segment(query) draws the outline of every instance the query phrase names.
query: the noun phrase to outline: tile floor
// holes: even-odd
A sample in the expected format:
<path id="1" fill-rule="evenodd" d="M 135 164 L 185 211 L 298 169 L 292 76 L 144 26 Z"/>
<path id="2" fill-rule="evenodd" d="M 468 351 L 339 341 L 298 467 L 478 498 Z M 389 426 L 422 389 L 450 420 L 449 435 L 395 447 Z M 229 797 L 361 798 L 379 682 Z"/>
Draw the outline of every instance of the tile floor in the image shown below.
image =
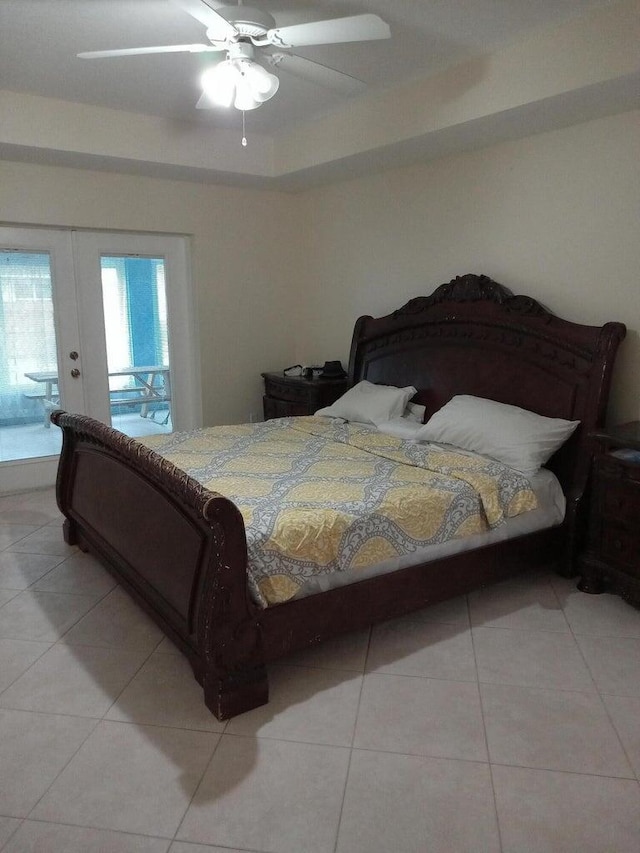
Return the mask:
<path id="1" fill-rule="evenodd" d="M 248 850 L 275 853 L 508 853 L 638 853 L 640 844 L 640 613 L 613 596 L 590 597 L 576 591 L 572 583 L 551 575 L 524 577 L 327 644 L 311 652 L 292 656 L 271 669 L 271 704 L 223 724 L 208 713 L 184 659 L 91 558 L 63 544 L 52 490 L 0 498 L 0 849 L 6 853 L 229 853 Z"/>

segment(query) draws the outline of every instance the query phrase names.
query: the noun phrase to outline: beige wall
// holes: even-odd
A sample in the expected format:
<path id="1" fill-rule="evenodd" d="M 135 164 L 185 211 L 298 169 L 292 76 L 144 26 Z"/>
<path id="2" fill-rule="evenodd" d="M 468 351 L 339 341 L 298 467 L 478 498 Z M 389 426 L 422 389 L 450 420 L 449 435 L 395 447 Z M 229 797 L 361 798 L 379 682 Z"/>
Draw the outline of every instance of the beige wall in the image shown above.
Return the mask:
<path id="1" fill-rule="evenodd" d="M 308 364 L 335 358 L 347 359 L 353 322 L 362 313 L 383 314 L 458 274 L 481 271 L 520 293 L 528 293 L 564 317 L 591 324 L 623 319 L 629 330 L 618 360 L 611 409 L 611 421 L 640 418 L 640 244 L 639 213 L 640 191 L 640 114 L 635 111 L 409 168 L 398 169 L 296 195 L 7 162 L 0 163 L 0 222 L 192 234 L 192 260 L 199 323 L 204 424 L 241 421 L 261 411 L 261 371 L 301 361 Z"/>
<path id="2" fill-rule="evenodd" d="M 204 424 L 248 421 L 250 413 L 262 417 L 262 386 L 260 371 L 290 364 L 294 359 L 294 326 L 286 318 L 293 311 L 291 296 L 300 273 L 299 243 L 291 238 L 298 226 L 301 198 L 283 194 L 53 167 L 0 162 L 0 221 L 7 223 L 191 234 L 193 279 L 195 286 L 200 344 Z"/>
<path id="3" fill-rule="evenodd" d="M 308 363 L 333 358 L 347 359 L 353 322 L 361 313 L 383 314 L 461 273 L 485 273 L 518 293 L 529 293 L 562 317 L 594 325 L 613 319 L 627 322 L 628 334 L 619 355 L 610 410 L 610 421 L 640 418 L 640 170 L 640 112 L 631 112 L 416 166 L 386 172 L 308 192 L 304 198 L 308 207 L 310 275 L 301 282 L 304 320 L 298 334 L 297 359 Z"/>

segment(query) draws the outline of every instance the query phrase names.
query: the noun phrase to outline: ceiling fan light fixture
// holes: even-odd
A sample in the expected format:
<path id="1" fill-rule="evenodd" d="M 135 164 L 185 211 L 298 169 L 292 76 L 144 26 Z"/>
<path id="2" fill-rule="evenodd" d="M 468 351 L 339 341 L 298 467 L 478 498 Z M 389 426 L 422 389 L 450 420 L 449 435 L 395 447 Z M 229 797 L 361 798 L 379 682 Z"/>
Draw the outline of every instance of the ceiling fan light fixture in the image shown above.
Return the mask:
<path id="1" fill-rule="evenodd" d="M 255 99 L 261 102 L 264 102 L 270 99 L 277 93 L 279 86 L 279 81 L 278 77 L 268 71 L 263 67 L 257 63 L 248 61 L 243 61 L 241 70 L 246 81 L 250 88 Z"/>
<path id="2" fill-rule="evenodd" d="M 201 77 L 201 84 L 204 92 L 212 103 L 219 106 L 228 107 L 233 105 L 236 109 L 244 111 L 255 109 L 275 95 L 279 87 L 279 79 L 251 59 L 244 56 L 232 56 L 222 62 L 206 70 Z"/>
<path id="3" fill-rule="evenodd" d="M 233 105 L 236 109 L 243 112 L 252 110 L 258 108 L 262 102 L 256 99 L 249 85 L 247 84 L 246 79 L 242 78 L 237 85 L 235 92 L 235 97 Z"/>
<path id="4" fill-rule="evenodd" d="M 229 108 L 233 103 L 237 84 L 240 74 L 233 60 L 226 60 L 208 69 L 203 73 L 200 81 L 203 89 L 210 101 L 216 105 Z"/>

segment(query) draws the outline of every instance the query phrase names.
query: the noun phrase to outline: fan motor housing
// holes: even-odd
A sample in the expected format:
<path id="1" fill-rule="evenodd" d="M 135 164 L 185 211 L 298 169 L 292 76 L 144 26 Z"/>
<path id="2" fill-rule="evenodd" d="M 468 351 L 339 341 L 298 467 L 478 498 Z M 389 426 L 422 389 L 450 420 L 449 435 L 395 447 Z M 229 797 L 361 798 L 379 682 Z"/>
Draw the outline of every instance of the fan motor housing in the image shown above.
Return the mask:
<path id="1" fill-rule="evenodd" d="M 242 6 L 225 6 L 216 8 L 215 12 L 225 19 L 234 26 L 243 36 L 254 37 L 260 37 L 266 34 L 268 30 L 275 28 L 276 24 L 275 19 L 268 12 L 248 6 L 240 5 Z"/>

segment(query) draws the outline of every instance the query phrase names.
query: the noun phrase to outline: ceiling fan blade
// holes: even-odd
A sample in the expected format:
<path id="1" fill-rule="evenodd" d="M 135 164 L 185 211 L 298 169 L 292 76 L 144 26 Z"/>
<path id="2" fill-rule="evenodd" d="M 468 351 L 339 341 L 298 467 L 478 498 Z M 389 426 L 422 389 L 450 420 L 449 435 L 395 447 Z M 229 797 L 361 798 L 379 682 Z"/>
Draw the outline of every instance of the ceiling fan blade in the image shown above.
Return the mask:
<path id="1" fill-rule="evenodd" d="M 173 53 L 186 52 L 195 53 L 210 52 L 224 50 L 224 46 L 219 46 L 200 44 L 185 44 L 179 45 L 155 46 L 83 52 L 76 55 L 79 57 L 87 59 L 152 54 Z"/>
<path id="2" fill-rule="evenodd" d="M 277 28 L 268 31 L 266 37 L 271 44 L 282 47 L 296 47 L 325 44 L 383 39 L 389 38 L 391 34 L 389 26 L 379 17 L 373 14 L 362 14 L 353 16 L 301 24 Z"/>
<path id="3" fill-rule="evenodd" d="M 368 86 L 363 81 L 319 63 L 296 55 L 276 53 L 268 57 L 268 62 L 277 69 L 281 68 L 299 77 L 346 94 L 356 94 L 365 90 Z"/>
<path id="4" fill-rule="evenodd" d="M 223 41 L 234 38 L 238 36 L 237 28 L 215 11 L 217 6 L 222 6 L 225 4 L 213 2 L 210 0 L 172 0 L 173 3 L 182 9 L 205 26 L 211 32 L 210 37 L 216 41 Z"/>

